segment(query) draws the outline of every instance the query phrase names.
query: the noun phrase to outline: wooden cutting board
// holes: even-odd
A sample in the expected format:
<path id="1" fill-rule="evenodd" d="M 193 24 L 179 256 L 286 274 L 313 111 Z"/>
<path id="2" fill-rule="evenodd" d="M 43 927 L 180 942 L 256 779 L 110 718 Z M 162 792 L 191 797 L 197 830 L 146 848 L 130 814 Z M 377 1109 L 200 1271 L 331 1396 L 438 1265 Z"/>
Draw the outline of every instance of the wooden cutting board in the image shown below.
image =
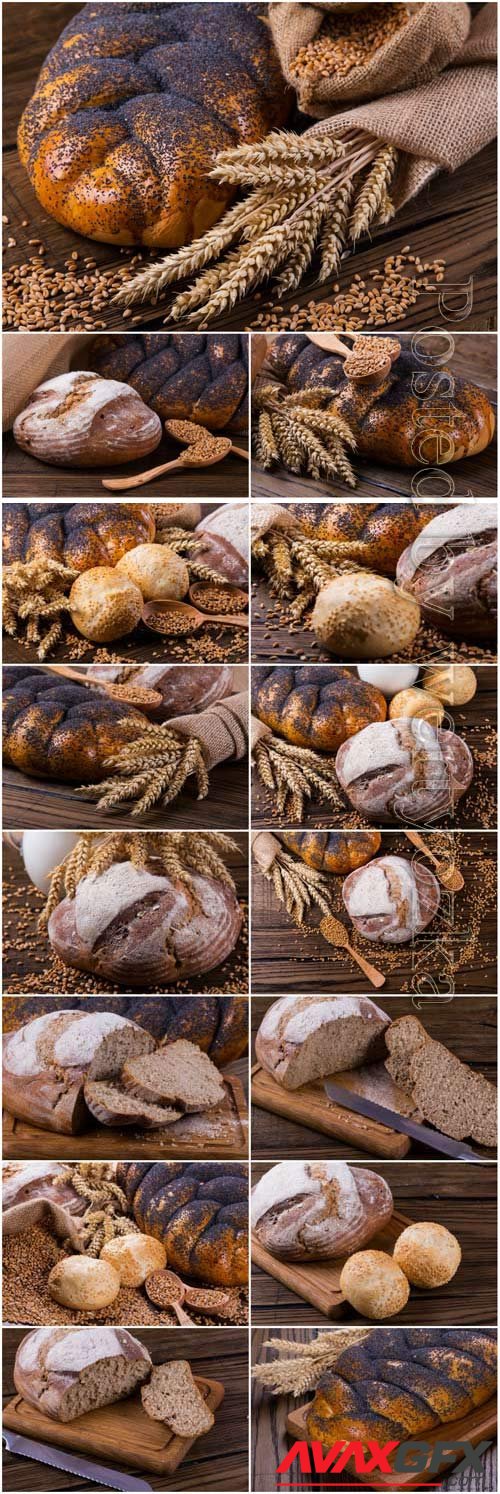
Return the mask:
<path id="1" fill-rule="evenodd" d="M 401 1158 L 407 1155 L 410 1147 L 410 1138 L 379 1123 L 348 1110 L 328 1100 L 322 1081 L 307 1084 L 294 1091 L 286 1090 L 257 1063 L 252 1070 L 252 1102 L 260 1108 L 270 1111 L 298 1124 L 316 1130 L 359 1148 L 372 1157 Z M 367 1093 L 363 1087 L 369 1072 L 367 1068 L 348 1073 L 335 1074 L 335 1083 L 362 1093 Z M 385 1084 L 388 1079 L 394 1092 L 392 1108 L 396 1110 L 399 1092 L 382 1065 L 371 1065 L 371 1072 L 377 1077 L 383 1068 L 386 1098 L 382 1103 L 388 1104 L 390 1091 Z"/>
<path id="2" fill-rule="evenodd" d="M 252 1260 L 263 1270 L 330 1319 L 342 1317 L 347 1313 L 359 1322 L 359 1317 L 349 1305 L 340 1289 L 340 1275 L 348 1256 L 339 1257 L 334 1260 L 311 1262 L 294 1262 L 277 1260 L 260 1242 L 252 1230 Z M 381 1250 L 392 1254 L 396 1241 L 404 1229 L 414 1221 L 395 1211 L 390 1220 L 369 1242 L 369 1249 Z"/>
<path id="3" fill-rule="evenodd" d="M 480 1441 L 496 1437 L 497 1419 L 497 1404 L 495 1396 L 459 1420 L 439 1426 L 422 1434 L 432 1450 L 438 1441 L 446 1441 L 450 1447 L 457 1442 L 468 1441 L 475 1447 Z M 391 1477 L 382 1473 L 368 1473 L 364 1476 L 355 1470 L 353 1462 L 349 1462 L 339 1479 L 345 1478 L 348 1474 L 371 1489 L 397 1490 L 402 1494 L 406 1491 L 423 1487 L 425 1473 L 398 1472 Z M 312 1402 L 293 1410 L 287 1418 L 287 1431 L 294 1440 L 307 1439 L 306 1416 Z M 439 1488 L 440 1472 L 449 1472 L 454 1464 L 447 1458 L 442 1461 L 438 1470 L 432 1474 L 432 1483 L 429 1487 Z M 461 1450 L 457 1448 L 454 1463 L 461 1461 Z M 336 1475 L 326 1474 L 326 1480 Z M 433 1454 L 429 1452 L 429 1462 Z"/>
<path id="4" fill-rule="evenodd" d="M 14 1117 L 7 1111 L 3 1111 L 3 1155 L 5 1160 L 56 1160 L 67 1161 L 120 1160 L 131 1155 L 137 1160 L 180 1160 L 247 1158 L 248 1136 L 248 1112 L 243 1087 L 239 1077 L 223 1075 L 227 1098 L 217 1117 L 209 1118 L 209 1112 L 197 1116 L 195 1129 L 192 1117 L 162 1131 L 138 1131 L 135 1127 L 109 1128 L 90 1122 L 88 1131 L 74 1137 L 44 1130 Z M 157 1140 L 161 1133 L 161 1146 Z"/>
<path id="5" fill-rule="evenodd" d="M 152 1420 L 143 1409 L 139 1390 L 127 1399 L 91 1412 L 68 1423 L 57 1422 L 47 1417 L 17 1394 L 7 1405 L 3 1414 L 4 1425 L 17 1433 L 102 1461 L 109 1460 L 145 1471 L 162 1475 L 174 1473 L 198 1439 L 175 1436 L 163 1422 Z M 225 1391 L 222 1382 L 195 1375 L 197 1386 L 214 1414 L 224 1398 Z M 216 1424 L 205 1436 L 210 1439 L 216 1429 Z M 207 1456 L 210 1456 L 211 1444 L 206 1441 Z"/>

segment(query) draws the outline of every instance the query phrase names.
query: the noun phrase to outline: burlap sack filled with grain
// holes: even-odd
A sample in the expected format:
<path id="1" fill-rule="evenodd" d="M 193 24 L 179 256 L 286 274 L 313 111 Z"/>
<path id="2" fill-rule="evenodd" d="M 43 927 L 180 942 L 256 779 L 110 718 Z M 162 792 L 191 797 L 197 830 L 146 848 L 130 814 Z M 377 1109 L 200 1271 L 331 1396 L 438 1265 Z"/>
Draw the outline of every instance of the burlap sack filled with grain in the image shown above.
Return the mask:
<path id="1" fill-rule="evenodd" d="M 189 737 L 194 736 L 200 741 L 207 769 L 209 770 L 226 760 L 240 760 L 246 755 L 248 744 L 248 695 L 246 691 L 236 695 L 227 697 L 210 708 L 198 714 L 191 714 L 170 720 L 168 724 L 169 728 Z"/>
<path id="2" fill-rule="evenodd" d="M 422 4 L 367 5 L 283 3 L 279 0 L 269 6 L 271 28 L 284 75 L 296 92 L 299 106 L 317 119 L 331 113 L 332 105 L 369 100 L 427 83 L 445 68 L 461 50 L 470 29 L 470 10 L 467 4 L 427 0 Z M 321 42 L 329 30 L 333 32 L 332 41 L 338 42 L 337 33 L 341 33 L 338 67 L 334 70 L 321 50 Z M 368 48 L 372 25 L 377 29 L 372 43 L 375 49 L 361 62 L 350 63 L 364 39 Z"/>
<path id="3" fill-rule="evenodd" d="M 479 152 L 497 135 L 497 82 L 496 78 L 497 28 L 496 4 L 486 4 L 474 19 L 467 40 L 452 65 L 445 71 L 419 87 L 346 110 L 332 112 L 329 118 L 311 127 L 314 133 L 328 132 L 336 136 L 351 128 L 365 131 L 398 148 L 400 155 L 396 174 L 390 189 L 391 199 L 397 209 L 419 192 L 439 170 L 453 172 Z"/>

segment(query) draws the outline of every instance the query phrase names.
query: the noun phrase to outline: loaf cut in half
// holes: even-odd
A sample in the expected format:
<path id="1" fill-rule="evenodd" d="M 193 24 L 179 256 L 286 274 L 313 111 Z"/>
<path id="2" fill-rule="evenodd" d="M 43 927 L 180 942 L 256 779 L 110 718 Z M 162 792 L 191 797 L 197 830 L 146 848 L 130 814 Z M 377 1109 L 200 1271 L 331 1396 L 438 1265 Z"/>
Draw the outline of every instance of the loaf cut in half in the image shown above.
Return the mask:
<path id="1" fill-rule="evenodd" d="M 393 1210 L 392 1194 L 385 1180 L 366 1168 L 350 1168 L 346 1163 L 319 1162 L 286 1162 L 278 1164 L 265 1173 L 253 1189 L 251 1199 L 252 1227 L 260 1243 L 280 1260 L 319 1260 L 349 1255 L 365 1246 L 391 1217 Z"/>
<path id="2" fill-rule="evenodd" d="M 22 1341 L 17 1351 L 14 1368 L 14 1383 L 19 1394 L 39 1411 L 57 1421 L 70 1422 L 86 1413 L 127 1397 L 148 1378 L 151 1370 L 150 1354 L 137 1339 L 124 1329 L 105 1327 L 78 1328 L 68 1327 L 41 1327 L 28 1334 Z"/>
<path id="3" fill-rule="evenodd" d="M 174 1360 L 153 1367 L 149 1382 L 142 1387 L 141 1394 L 142 1404 L 148 1416 L 154 1420 L 163 1421 L 177 1435 L 183 1437 L 196 1437 L 210 1430 L 214 1423 L 214 1417 L 197 1386 L 191 1371 L 189 1362 L 185 1360 Z"/>
<path id="4" fill-rule="evenodd" d="M 335 763 L 339 782 L 354 808 L 368 820 L 379 824 L 394 823 L 429 824 L 449 814 L 469 787 L 473 776 L 473 760 L 468 746 L 456 733 L 437 728 L 421 717 L 401 718 L 369 725 L 340 747 Z"/>
<path id="5" fill-rule="evenodd" d="M 488 1329 L 394 1329 L 376 1328 L 361 1343 L 342 1352 L 333 1369 L 327 1370 L 321 1378 L 306 1419 L 308 1439 L 318 1441 L 327 1449 L 339 1441 L 377 1441 L 383 1445 L 390 1439 L 398 1442 L 417 1437 L 440 1425 L 448 1426 L 488 1400 L 495 1393 L 497 1352 L 496 1331 Z"/>
<path id="6" fill-rule="evenodd" d="M 259 1027 L 255 1045 L 257 1058 L 262 1065 L 285 1089 L 294 1090 L 307 1083 L 340 1071 L 353 1069 L 382 1057 L 384 1053 L 383 1034 L 390 1020 L 386 1013 L 367 997 L 334 996 L 328 997 L 284 996 L 269 1007 Z"/>
<path id="7" fill-rule="evenodd" d="M 371 941 L 386 944 L 402 944 L 410 941 L 422 932 L 435 916 L 440 904 L 440 890 L 436 877 L 424 863 L 413 862 L 402 856 L 386 855 L 350 873 L 343 884 L 342 895 L 345 906 L 354 926 L 363 937 Z"/>
<path id="8" fill-rule="evenodd" d="M 425 1119 L 445 1134 L 457 1140 L 471 1137 L 480 1145 L 493 1148 L 497 1146 L 497 1090 L 486 1078 L 461 1061 L 443 1044 L 431 1038 L 417 1018 L 403 1017 L 390 1024 L 385 1036 L 390 1055 L 386 1062 L 386 1067 L 397 1084 L 411 1095 Z"/>
<path id="9" fill-rule="evenodd" d="M 216 1068 L 208 1056 L 190 1041 L 180 1039 L 157 1052 L 125 1063 L 122 1076 L 125 1085 L 138 1098 L 153 1104 L 171 1104 L 178 1107 L 181 1112 L 198 1112 L 222 1103 L 224 1099 L 224 1086 Z"/>
<path id="10" fill-rule="evenodd" d="M 125 4 L 86 4 L 68 23 L 43 64 L 33 95 L 23 113 L 18 132 L 18 152 L 43 209 L 68 228 L 89 238 L 118 245 L 142 244 L 173 249 L 204 233 L 221 215 L 232 191 L 209 177 L 218 152 L 242 144 L 253 144 L 286 120 L 289 103 L 267 21 L 259 6 L 251 4 Z"/>
<path id="11" fill-rule="evenodd" d="M 3 1038 L 3 1085 L 4 1105 L 12 1115 L 46 1129 L 71 1135 L 83 1130 L 88 1120 L 84 1094 L 84 1081 L 99 1082 L 118 1075 L 126 1059 L 152 1052 L 155 1046 L 154 1038 L 141 1026 L 116 1013 L 70 1010 L 52 1011 L 32 1020 Z"/>
<path id="12" fill-rule="evenodd" d="M 119 1080 L 98 1081 L 86 1080 L 84 1088 L 85 1101 L 88 1108 L 100 1124 L 107 1126 L 135 1125 L 143 1129 L 153 1129 L 171 1125 L 181 1117 L 181 1111 L 159 1103 L 151 1103 L 129 1091 Z"/>

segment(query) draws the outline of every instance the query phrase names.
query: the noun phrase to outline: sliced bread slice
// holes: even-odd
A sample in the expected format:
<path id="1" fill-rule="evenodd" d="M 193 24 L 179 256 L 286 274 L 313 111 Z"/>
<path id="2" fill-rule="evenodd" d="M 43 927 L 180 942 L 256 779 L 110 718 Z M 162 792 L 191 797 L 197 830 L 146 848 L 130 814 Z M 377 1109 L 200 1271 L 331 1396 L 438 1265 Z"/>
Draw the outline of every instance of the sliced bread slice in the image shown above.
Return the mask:
<path id="1" fill-rule="evenodd" d="M 196 1437 L 209 1430 L 214 1425 L 214 1418 L 195 1382 L 188 1361 L 182 1360 L 175 1360 L 153 1367 L 150 1379 L 141 1389 L 142 1404 L 148 1416 L 155 1420 L 163 1421 L 177 1435 L 184 1437 Z"/>
<path id="2" fill-rule="evenodd" d="M 126 1061 L 122 1073 L 123 1084 L 138 1097 L 152 1103 L 170 1103 L 178 1107 L 181 1111 L 198 1112 L 222 1103 L 225 1096 L 223 1081 L 217 1069 L 209 1057 L 190 1041 L 181 1039 L 153 1053 Z"/>
<path id="3" fill-rule="evenodd" d="M 413 1015 L 397 1018 L 385 1031 L 385 1042 L 390 1055 L 386 1062 L 385 1066 L 397 1085 L 407 1093 L 412 1094 L 411 1062 L 414 1054 L 424 1046 L 430 1040 L 426 1031 L 421 1022 Z"/>
<path id="4" fill-rule="evenodd" d="M 386 1067 L 398 1086 L 411 1096 L 425 1120 L 450 1137 L 460 1140 L 470 1137 L 483 1146 L 494 1147 L 497 1143 L 497 1090 L 489 1081 L 465 1064 L 443 1044 L 431 1038 L 417 1018 L 408 1016 L 396 1020 L 386 1031 L 385 1040 L 390 1056 L 386 1061 Z"/>
<path id="5" fill-rule="evenodd" d="M 151 1129 L 169 1126 L 180 1119 L 181 1112 L 171 1107 L 153 1104 L 139 1098 L 122 1087 L 119 1082 L 90 1080 L 86 1079 L 84 1087 L 84 1095 L 86 1104 L 89 1110 L 102 1125 L 119 1127 L 133 1124 L 144 1129 Z"/>

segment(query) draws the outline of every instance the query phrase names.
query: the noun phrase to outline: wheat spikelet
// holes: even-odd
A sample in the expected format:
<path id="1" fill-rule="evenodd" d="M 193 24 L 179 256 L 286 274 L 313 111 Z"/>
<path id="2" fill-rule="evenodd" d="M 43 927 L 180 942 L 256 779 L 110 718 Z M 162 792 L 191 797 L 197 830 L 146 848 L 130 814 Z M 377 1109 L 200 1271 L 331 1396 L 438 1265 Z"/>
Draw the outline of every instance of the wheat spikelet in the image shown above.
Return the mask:
<path id="1" fill-rule="evenodd" d="M 271 468 L 279 463 L 279 451 L 274 436 L 271 417 L 268 411 L 261 411 L 258 417 L 258 422 L 256 446 L 256 454 L 259 465 L 266 470 Z"/>
<path id="2" fill-rule="evenodd" d="M 272 408 L 271 415 L 273 430 L 278 448 L 281 462 L 291 471 L 300 474 L 304 458 L 303 451 L 303 445 L 300 439 L 300 427 L 294 424 L 292 416 L 280 408 Z"/>
<path id="3" fill-rule="evenodd" d="M 389 223 L 395 216 L 396 212 L 396 208 L 386 188 L 382 195 L 379 211 L 374 222 L 375 226 L 383 226 Z"/>
<path id="4" fill-rule="evenodd" d="M 321 263 L 319 275 L 319 280 L 322 284 L 327 278 L 335 276 L 338 272 L 348 236 L 349 218 L 354 191 L 354 181 L 349 181 L 343 186 L 339 188 L 332 206 L 329 209 L 324 224 L 320 248 L 321 252 Z"/>
<path id="5" fill-rule="evenodd" d="M 336 786 L 334 763 L 311 750 L 286 743 L 275 737 L 258 740 L 254 750 L 254 761 L 259 777 L 267 789 L 278 794 L 278 806 L 281 813 L 289 812 L 291 820 L 301 822 L 306 800 L 314 797 L 328 802 L 337 807 L 342 802 Z"/>
<path id="6" fill-rule="evenodd" d="M 296 407 L 305 408 L 312 410 L 321 409 L 326 401 L 331 401 L 335 399 L 337 395 L 337 391 L 326 386 L 318 385 L 319 386 L 309 387 L 286 395 L 283 401 L 285 408 L 291 410 Z"/>
<path id="7" fill-rule="evenodd" d="M 355 241 L 367 230 L 379 211 L 383 196 L 391 182 L 397 163 L 397 150 L 391 146 L 385 146 L 377 155 L 355 199 L 349 225 L 350 237 Z"/>
<path id="8" fill-rule="evenodd" d="M 320 434 L 324 439 L 329 435 L 334 436 L 336 440 L 348 445 L 354 450 L 356 446 L 356 438 L 344 419 L 333 411 L 313 410 L 307 407 L 295 406 L 292 417 L 312 431 Z"/>
<path id="9" fill-rule="evenodd" d="M 276 290 L 279 295 L 284 294 L 298 286 L 309 267 L 313 256 L 319 231 L 326 210 L 326 206 L 324 202 L 315 204 L 304 213 L 301 222 L 301 235 L 300 240 L 287 262 L 286 266 L 276 281 Z"/>
<path id="10" fill-rule="evenodd" d="M 239 259 L 240 251 L 236 250 L 220 260 L 215 267 L 211 267 L 200 274 L 191 287 L 176 296 L 168 312 L 168 320 L 176 321 L 198 310 L 225 284 L 232 267 L 236 265 Z"/>
<path id="11" fill-rule="evenodd" d="M 215 225 L 199 238 L 168 255 L 157 264 L 148 266 L 117 293 L 113 300 L 119 304 L 129 304 L 134 301 L 158 298 L 159 294 L 170 285 L 203 269 L 210 261 L 218 259 L 245 225 L 250 211 L 255 212 L 258 206 L 265 205 L 267 194 L 263 192 L 255 194 L 251 210 L 248 200 L 234 204 Z"/>
<path id="12" fill-rule="evenodd" d="M 345 145 L 343 141 L 330 136 L 320 137 L 313 134 L 295 135 L 288 131 L 276 130 L 267 135 L 264 140 L 256 144 L 238 146 L 219 152 L 214 166 L 209 174 L 221 180 L 228 179 L 222 174 L 239 164 L 244 169 L 248 167 L 258 169 L 273 163 L 288 162 L 291 158 L 302 164 L 309 162 L 323 165 L 327 159 L 332 161 L 345 154 Z"/>

